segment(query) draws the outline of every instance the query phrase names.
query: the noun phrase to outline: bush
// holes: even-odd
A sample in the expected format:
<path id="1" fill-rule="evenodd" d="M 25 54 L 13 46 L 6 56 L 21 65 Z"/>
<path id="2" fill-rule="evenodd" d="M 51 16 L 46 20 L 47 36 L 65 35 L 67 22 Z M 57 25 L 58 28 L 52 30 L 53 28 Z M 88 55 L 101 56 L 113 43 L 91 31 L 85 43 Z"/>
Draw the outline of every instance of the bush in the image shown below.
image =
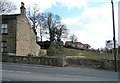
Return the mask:
<path id="1" fill-rule="evenodd" d="M 75 60 L 72 58 L 68 58 L 64 60 L 70 65 L 73 65 Z"/>
<path id="2" fill-rule="evenodd" d="M 38 57 L 39 56 L 46 56 L 46 50 L 41 50 L 40 49 Z"/>
<path id="3" fill-rule="evenodd" d="M 50 56 L 60 56 L 64 55 L 64 49 L 60 43 L 56 41 L 54 42 L 52 42 L 50 46 L 47 50 L 47 55 Z"/>
<path id="4" fill-rule="evenodd" d="M 34 55 L 30 53 L 28 53 L 27 56 L 29 57 L 33 57 Z"/>

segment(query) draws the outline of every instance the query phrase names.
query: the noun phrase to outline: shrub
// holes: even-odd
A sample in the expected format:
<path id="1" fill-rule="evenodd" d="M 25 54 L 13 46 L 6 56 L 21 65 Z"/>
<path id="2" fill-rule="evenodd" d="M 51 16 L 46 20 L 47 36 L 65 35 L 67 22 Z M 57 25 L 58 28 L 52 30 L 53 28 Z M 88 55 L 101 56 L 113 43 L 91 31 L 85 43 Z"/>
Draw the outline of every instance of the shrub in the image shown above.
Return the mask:
<path id="1" fill-rule="evenodd" d="M 52 42 L 50 46 L 47 50 L 47 55 L 50 56 L 60 56 L 64 55 L 64 49 L 60 43 L 56 41 L 54 42 Z"/>
<path id="2" fill-rule="evenodd" d="M 34 55 L 30 53 L 28 53 L 27 56 L 29 57 L 33 57 Z"/>
<path id="3" fill-rule="evenodd" d="M 46 56 L 46 50 L 41 50 L 40 49 L 38 57 L 39 56 Z"/>

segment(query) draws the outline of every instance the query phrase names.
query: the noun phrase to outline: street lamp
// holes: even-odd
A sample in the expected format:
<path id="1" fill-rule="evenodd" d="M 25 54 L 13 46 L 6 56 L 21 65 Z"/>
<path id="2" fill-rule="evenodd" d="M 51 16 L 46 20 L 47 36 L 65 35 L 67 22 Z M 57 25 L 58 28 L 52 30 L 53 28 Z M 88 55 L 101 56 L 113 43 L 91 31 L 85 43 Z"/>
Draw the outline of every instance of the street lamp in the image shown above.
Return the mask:
<path id="1" fill-rule="evenodd" d="M 113 36 L 114 48 L 114 69 L 116 73 L 117 71 L 117 67 L 116 54 L 116 45 L 115 32 L 115 27 L 114 14 L 114 7 L 113 0 L 111 0 L 112 8 L 112 13 L 113 25 Z"/>

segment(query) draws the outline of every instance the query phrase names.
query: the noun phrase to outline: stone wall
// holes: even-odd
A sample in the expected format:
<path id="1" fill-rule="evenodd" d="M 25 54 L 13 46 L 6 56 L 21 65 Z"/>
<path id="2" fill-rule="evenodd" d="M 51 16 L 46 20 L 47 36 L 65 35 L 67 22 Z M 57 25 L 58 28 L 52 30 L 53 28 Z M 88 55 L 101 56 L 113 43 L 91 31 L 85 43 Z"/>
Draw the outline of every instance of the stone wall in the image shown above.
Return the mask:
<path id="1" fill-rule="evenodd" d="M 7 42 L 7 52 L 10 53 L 15 53 L 16 51 L 16 19 L 11 19 L 13 20 L 9 20 L 8 23 L 8 29 Z"/>
<path id="2" fill-rule="evenodd" d="M 40 49 L 36 42 L 36 36 L 32 28 L 31 27 L 27 18 L 25 15 L 20 15 L 19 17 L 18 15 L 17 22 L 17 30 L 16 45 L 16 55 L 25 56 L 29 54 L 37 55 L 38 54 Z"/>
<path id="3" fill-rule="evenodd" d="M 98 69 L 112 70 L 114 70 L 114 60 L 102 59 L 98 60 L 83 58 L 66 58 L 65 60 L 67 64 L 67 66 L 77 66 L 88 67 Z M 119 62 L 118 60 L 117 62 Z"/>
<path id="4" fill-rule="evenodd" d="M 6 19 L 3 19 L 2 23 L 5 24 L 9 25 L 8 26 L 8 34 L 3 34 L 1 35 L 2 37 L 1 41 L 7 41 L 7 52 L 10 53 L 15 53 L 16 49 L 16 44 L 15 46 L 16 38 L 16 19 L 10 19 L 4 18 Z"/>
<path id="5" fill-rule="evenodd" d="M 15 63 L 30 64 L 34 64 L 41 65 L 56 66 L 63 67 L 63 64 L 61 59 L 63 58 L 55 57 L 38 57 L 34 56 L 36 57 L 28 56 L 8 56 L 8 60 L 6 61 L 10 62 Z"/>
<path id="6" fill-rule="evenodd" d="M 114 61 L 112 60 L 103 59 L 101 60 L 84 59 L 73 58 L 65 59 L 65 57 L 51 57 L 47 56 L 43 57 L 29 56 L 6 56 L 8 57 L 4 57 L 4 61 L 15 63 L 18 63 L 31 64 L 43 65 L 56 66 L 63 67 L 68 66 L 81 67 L 92 68 L 105 70 L 109 70 L 113 71 L 114 69 Z"/>
<path id="7" fill-rule="evenodd" d="M 2 62 L 2 54 L 0 52 L 0 62 Z"/>

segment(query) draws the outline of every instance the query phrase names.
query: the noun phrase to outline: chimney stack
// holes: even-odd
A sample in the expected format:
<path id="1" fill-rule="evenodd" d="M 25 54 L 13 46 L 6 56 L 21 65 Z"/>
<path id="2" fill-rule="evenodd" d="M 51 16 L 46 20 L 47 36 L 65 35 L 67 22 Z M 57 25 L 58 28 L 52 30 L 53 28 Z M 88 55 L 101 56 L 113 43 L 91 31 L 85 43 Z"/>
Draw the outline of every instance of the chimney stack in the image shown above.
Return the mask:
<path id="1" fill-rule="evenodd" d="M 26 9 L 23 2 L 21 2 L 20 12 L 22 15 L 26 15 Z"/>

